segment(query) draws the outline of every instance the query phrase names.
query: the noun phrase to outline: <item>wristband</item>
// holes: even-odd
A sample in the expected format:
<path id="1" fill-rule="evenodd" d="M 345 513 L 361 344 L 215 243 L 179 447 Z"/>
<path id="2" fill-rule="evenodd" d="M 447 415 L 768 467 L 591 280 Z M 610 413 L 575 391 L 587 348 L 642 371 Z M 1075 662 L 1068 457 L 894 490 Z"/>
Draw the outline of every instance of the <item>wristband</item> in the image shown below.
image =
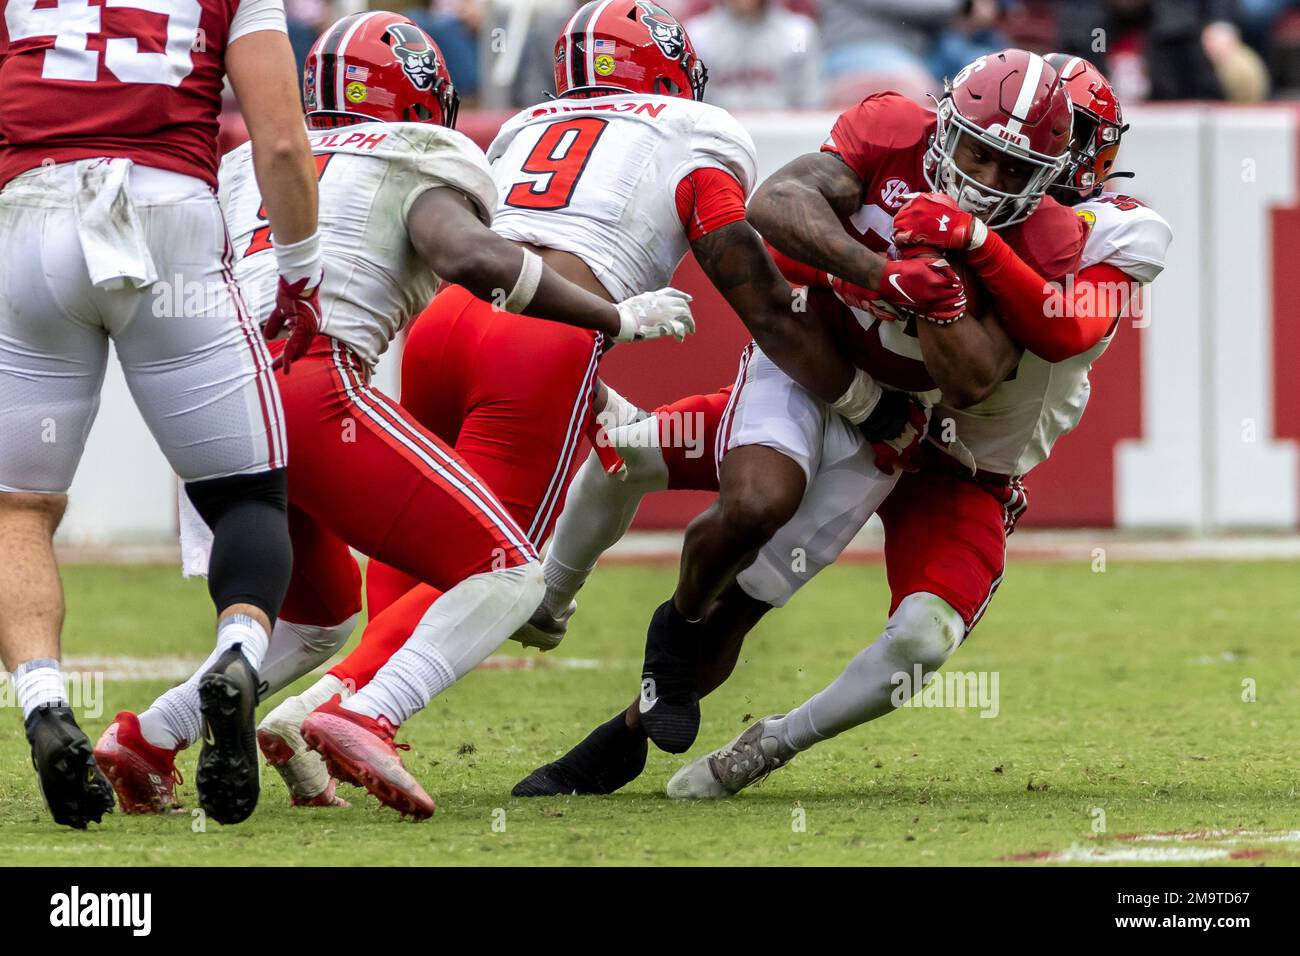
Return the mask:
<path id="1" fill-rule="evenodd" d="M 304 278 L 308 280 L 305 291 L 309 291 L 319 284 L 323 275 L 320 235 L 317 230 L 304 239 L 294 243 L 279 243 L 272 238 L 273 248 L 276 259 L 278 273 L 290 286 Z"/>
<path id="2" fill-rule="evenodd" d="M 523 312 L 531 303 L 537 291 L 542 277 L 544 266 L 541 257 L 526 248 L 523 252 L 523 260 L 516 284 L 501 306 L 505 311 L 517 314 Z"/>
<path id="3" fill-rule="evenodd" d="M 855 369 L 855 375 L 849 387 L 831 406 L 834 410 L 855 425 L 859 425 L 868 418 L 879 402 L 882 392 L 881 387 L 861 369 Z"/>

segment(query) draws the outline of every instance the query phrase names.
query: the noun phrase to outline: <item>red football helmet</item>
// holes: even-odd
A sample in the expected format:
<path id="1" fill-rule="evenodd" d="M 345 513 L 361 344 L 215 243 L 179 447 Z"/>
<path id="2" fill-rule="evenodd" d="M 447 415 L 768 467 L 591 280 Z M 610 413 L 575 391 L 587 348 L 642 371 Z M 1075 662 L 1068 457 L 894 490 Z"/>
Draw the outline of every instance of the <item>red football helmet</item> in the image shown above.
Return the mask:
<path id="1" fill-rule="evenodd" d="M 409 18 L 386 11 L 353 14 L 337 21 L 316 40 L 304 64 L 304 97 L 308 127 L 318 129 L 369 121 L 394 122 L 422 122 L 454 128 L 460 103 L 444 59 L 435 42 Z"/>
<path id="2" fill-rule="evenodd" d="M 1071 98 L 1074 114 L 1070 161 L 1061 177 L 1052 189 L 1054 197 L 1066 204 L 1073 204 L 1097 194 L 1108 178 L 1132 175 L 1113 171 L 1122 137 L 1129 127 L 1123 123 L 1121 106 L 1111 86 L 1102 73 L 1087 60 L 1059 53 L 1046 55 L 1047 61 L 1056 69 Z"/>
<path id="3" fill-rule="evenodd" d="M 661 6 L 646 0 L 592 0 L 580 8 L 568 22 L 555 43 L 555 75 L 557 92 L 562 96 L 620 92 L 673 96 L 702 100 L 708 73 L 681 24 Z"/>
<path id="4" fill-rule="evenodd" d="M 963 68 L 946 87 L 943 97 L 937 103 L 937 127 L 927 155 L 926 174 L 931 188 L 947 193 L 965 209 L 996 229 L 1028 219 L 1052 182 L 1057 179 L 1069 161 L 1072 112 L 1070 98 L 1055 69 L 1041 56 L 1017 48 L 982 56 Z M 1031 168 L 1031 173 L 1020 192 L 1005 192 L 982 184 L 959 168 L 954 157 L 963 136 L 977 138 L 986 148 L 998 151 Z"/>

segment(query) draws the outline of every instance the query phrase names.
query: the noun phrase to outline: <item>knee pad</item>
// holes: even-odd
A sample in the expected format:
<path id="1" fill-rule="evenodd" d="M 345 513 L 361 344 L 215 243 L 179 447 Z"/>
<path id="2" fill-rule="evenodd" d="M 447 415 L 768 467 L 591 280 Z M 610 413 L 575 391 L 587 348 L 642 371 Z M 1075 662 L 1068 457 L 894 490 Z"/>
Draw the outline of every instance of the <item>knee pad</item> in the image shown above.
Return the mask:
<path id="1" fill-rule="evenodd" d="M 236 475 L 185 483 L 185 490 L 196 510 L 210 529 L 215 530 L 217 522 L 231 507 L 247 502 L 260 502 L 287 513 L 287 475 L 284 467 L 246 475 Z"/>
<path id="2" fill-rule="evenodd" d="M 959 613 L 944 600 L 930 593 L 918 592 L 906 596 L 889 620 L 884 637 L 891 642 L 893 655 L 908 666 L 919 662 L 926 671 L 939 668 L 958 647 L 966 632 L 965 622 Z"/>
<path id="3" fill-rule="evenodd" d="M 288 589 L 292 568 L 292 550 L 288 530 L 287 507 L 287 480 L 284 468 L 254 474 L 223 477 L 186 484 L 186 494 L 214 534 L 208 576 L 209 592 L 219 612 L 235 604 L 251 604 L 274 622 Z"/>

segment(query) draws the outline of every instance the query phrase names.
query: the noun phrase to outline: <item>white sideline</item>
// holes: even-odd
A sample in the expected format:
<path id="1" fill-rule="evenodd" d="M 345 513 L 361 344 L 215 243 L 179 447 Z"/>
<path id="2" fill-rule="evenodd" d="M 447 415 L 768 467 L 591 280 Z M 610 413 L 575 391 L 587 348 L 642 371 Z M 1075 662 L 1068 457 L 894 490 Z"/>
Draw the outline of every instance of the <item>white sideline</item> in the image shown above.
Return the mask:
<path id="1" fill-rule="evenodd" d="M 1142 534 L 1111 529 L 1021 529 L 1008 539 L 1008 555 L 1011 560 L 1089 561 L 1096 557 L 1095 549 L 1104 549 L 1107 560 L 1172 562 L 1218 560 L 1300 560 L 1300 534 Z M 59 546 L 59 562 L 75 564 L 94 563 L 132 564 L 179 563 L 179 551 L 176 545 L 155 543 L 113 547 L 83 546 Z M 674 562 L 680 553 L 682 533 L 678 531 L 630 533 L 605 555 L 608 561 L 622 563 L 643 561 Z M 880 557 L 883 538 L 875 518 L 844 553 L 849 560 L 874 560 Z"/>
<path id="2" fill-rule="evenodd" d="M 141 657 L 131 656 L 69 656 L 62 661 L 63 674 L 102 674 L 105 681 L 181 681 L 186 679 L 202 664 L 204 659 L 175 656 Z M 560 657 L 548 655 L 531 654 L 520 657 L 493 654 L 480 665 L 480 669 L 502 671 L 539 670 L 594 670 L 620 663 L 586 658 Z M 0 669 L 0 685 L 7 681 L 10 675 Z M 329 668 L 323 664 L 315 673 L 323 673 Z"/>

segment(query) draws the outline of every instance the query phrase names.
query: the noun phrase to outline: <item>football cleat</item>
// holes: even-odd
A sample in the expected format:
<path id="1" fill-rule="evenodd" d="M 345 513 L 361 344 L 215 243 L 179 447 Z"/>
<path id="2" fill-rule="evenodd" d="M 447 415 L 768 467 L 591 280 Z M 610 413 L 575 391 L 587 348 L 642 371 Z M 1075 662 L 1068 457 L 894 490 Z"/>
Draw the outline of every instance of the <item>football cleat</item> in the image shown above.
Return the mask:
<path id="1" fill-rule="evenodd" d="M 31 746 L 32 760 L 45 801 L 56 823 L 79 829 L 86 829 L 89 822 L 101 822 L 103 815 L 114 810 L 113 789 L 97 766 L 89 740 L 77 724 L 68 705 L 44 705 L 34 709 L 25 722 L 25 732 Z"/>
<path id="2" fill-rule="evenodd" d="M 96 744 L 93 751 L 96 762 L 112 785 L 122 809 L 127 814 L 167 813 L 179 808 L 174 789 L 183 781 L 175 762 L 177 751 L 161 748 L 149 742 L 142 734 L 138 716 L 127 710 L 117 715 Z"/>
<path id="3" fill-rule="evenodd" d="M 291 696 L 271 711 L 258 726 L 257 735 L 258 745 L 268 764 L 278 772 L 289 791 L 293 807 L 323 806 L 348 807 L 349 803 L 336 795 L 336 782 L 330 775 L 323 758 L 308 746 L 301 733 L 301 725 L 311 711 L 299 697 Z"/>
<path id="4" fill-rule="evenodd" d="M 699 651 L 696 635 L 683 630 L 684 619 L 674 608 L 671 598 L 656 610 L 648 627 L 640 697 L 638 705 L 642 727 L 657 747 L 669 753 L 682 753 L 689 749 L 697 738 L 700 722 L 700 699 L 696 684 Z"/>
<path id="5" fill-rule="evenodd" d="M 195 779 L 200 805 L 207 814 L 221 824 L 236 824 L 248 818 L 256 807 L 260 790 L 260 766 L 255 736 L 255 710 L 259 695 L 257 674 L 241 653 L 241 645 L 235 644 L 226 651 L 200 680 L 199 688 L 202 722 L 202 744 Z"/>
<path id="6" fill-rule="evenodd" d="M 577 603 L 575 599 L 557 616 L 552 614 L 543 603 L 539 606 L 526 623 L 519 628 L 513 636 L 514 640 L 526 647 L 535 647 L 544 653 L 559 646 L 567 632 L 568 622 L 576 611 Z"/>
<path id="7" fill-rule="evenodd" d="M 434 801 L 402 764 L 398 750 L 410 750 L 409 745 L 394 743 L 395 727 L 383 717 L 376 719 L 342 708 L 340 696 L 336 695 L 311 713 L 302 724 L 301 733 L 308 746 L 322 755 L 329 773 L 340 780 L 363 787 L 385 805 L 417 820 L 430 818 L 436 809 Z"/>
<path id="8" fill-rule="evenodd" d="M 773 715 L 759 720 L 727 745 L 682 767 L 669 781 L 666 788 L 668 796 L 674 799 L 716 799 L 730 797 L 749 786 L 762 781 L 771 773 L 792 759 L 779 756 L 779 745 L 776 737 L 765 733 L 767 723 L 781 715 Z"/>
<path id="9" fill-rule="evenodd" d="M 558 760 L 536 769 L 513 787 L 512 796 L 525 797 L 611 794 L 636 778 L 643 770 L 647 759 L 648 745 L 644 732 L 627 728 L 624 712 L 620 713 L 597 729 Z"/>

